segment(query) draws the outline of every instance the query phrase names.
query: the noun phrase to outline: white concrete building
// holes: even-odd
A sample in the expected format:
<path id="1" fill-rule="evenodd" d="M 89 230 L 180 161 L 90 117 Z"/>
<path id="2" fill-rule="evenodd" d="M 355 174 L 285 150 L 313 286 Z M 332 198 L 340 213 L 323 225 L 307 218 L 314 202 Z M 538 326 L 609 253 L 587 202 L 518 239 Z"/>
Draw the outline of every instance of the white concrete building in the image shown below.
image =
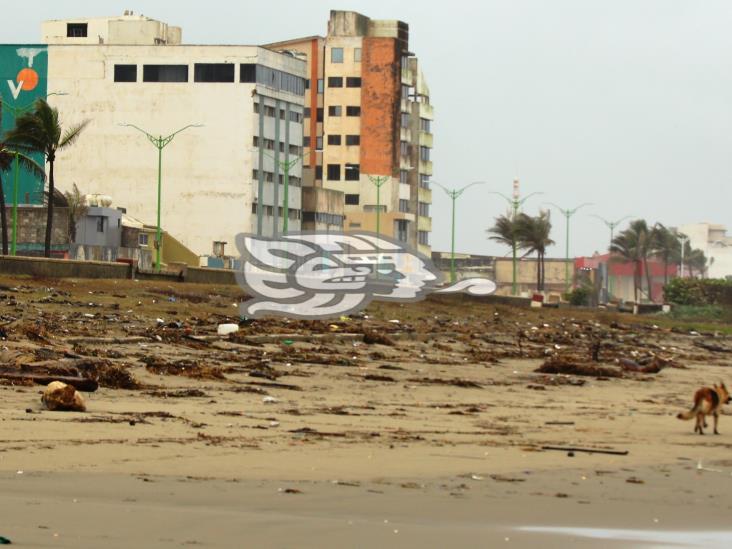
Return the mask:
<path id="1" fill-rule="evenodd" d="M 59 109 L 64 125 L 91 120 L 76 144 L 59 154 L 55 170 L 58 189 L 69 190 L 74 182 L 83 192 L 109 195 L 131 215 L 153 225 L 156 221 L 157 205 L 158 150 L 143 134 L 125 124 L 131 124 L 163 138 L 190 124 L 202 124 L 179 133 L 162 151 L 161 227 L 199 255 L 211 255 L 215 242 L 228 242 L 227 253 L 234 254 L 234 237 L 242 231 L 268 235 L 283 229 L 284 174 L 275 165 L 302 155 L 303 115 L 306 63 L 297 57 L 255 46 L 203 45 L 180 45 L 180 29 L 144 17 L 127 15 L 120 17 L 45 22 L 42 33 L 48 44 L 47 91 L 66 93 L 49 97 L 49 102 Z M 289 230 L 299 230 L 301 213 L 301 163 L 296 163 L 289 174 Z"/>
<path id="2" fill-rule="evenodd" d="M 701 249 L 708 259 L 707 278 L 721 278 L 732 277 L 732 236 L 727 236 L 725 225 L 705 223 L 686 224 L 678 227 L 679 232 L 689 237 L 690 247 Z"/>

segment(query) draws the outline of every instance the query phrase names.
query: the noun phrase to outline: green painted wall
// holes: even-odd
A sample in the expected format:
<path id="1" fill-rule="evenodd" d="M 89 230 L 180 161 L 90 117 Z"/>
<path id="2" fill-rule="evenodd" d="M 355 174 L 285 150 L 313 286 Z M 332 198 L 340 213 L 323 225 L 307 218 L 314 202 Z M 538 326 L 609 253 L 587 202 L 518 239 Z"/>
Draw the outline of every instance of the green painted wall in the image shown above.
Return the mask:
<path id="1" fill-rule="evenodd" d="M 7 45 L 0 45 L 0 97 L 3 102 L 0 106 L 0 129 L 3 133 L 14 127 L 15 116 L 13 110 L 18 108 L 31 107 L 37 98 L 46 98 L 47 93 L 48 57 L 48 49 L 46 45 L 31 44 Z M 21 169 L 18 199 L 20 204 L 42 204 L 44 184 Z M 10 205 L 13 201 L 13 169 L 2 174 L 6 203 Z M 34 158 L 40 165 L 44 165 L 43 155 L 35 153 Z"/>

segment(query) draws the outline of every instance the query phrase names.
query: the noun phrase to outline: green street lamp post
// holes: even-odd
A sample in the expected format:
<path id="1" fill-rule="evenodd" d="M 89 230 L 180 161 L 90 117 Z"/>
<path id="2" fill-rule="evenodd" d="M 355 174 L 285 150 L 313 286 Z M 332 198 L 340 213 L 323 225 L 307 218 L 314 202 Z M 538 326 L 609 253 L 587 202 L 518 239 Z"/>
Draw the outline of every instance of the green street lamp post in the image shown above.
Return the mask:
<path id="1" fill-rule="evenodd" d="M 455 223 L 456 199 L 462 195 L 465 190 L 474 185 L 485 184 L 485 182 L 479 181 L 473 182 L 459 189 L 450 189 L 433 180 L 432 183 L 443 189 L 450 198 L 452 202 L 451 238 L 451 283 L 456 283 L 455 256 Z"/>
<path id="2" fill-rule="evenodd" d="M 512 210 L 512 221 L 515 222 L 520 206 L 529 198 L 536 195 L 543 194 L 542 192 L 533 192 L 523 198 L 520 198 L 519 187 L 519 180 L 514 178 L 513 185 L 513 190 L 512 197 L 508 197 L 502 193 L 495 191 L 490 191 L 490 193 L 498 195 L 505 199 L 509 204 Z M 512 295 L 517 295 L 517 248 L 514 235 L 512 246 Z"/>
<path id="3" fill-rule="evenodd" d="M 158 150 L 158 171 L 157 194 L 157 217 L 156 240 L 156 256 L 155 269 L 158 273 L 161 268 L 161 249 L 162 245 L 161 236 L 161 199 L 162 177 L 162 151 L 173 139 L 176 135 L 189 128 L 194 127 L 202 127 L 202 124 L 189 124 L 164 137 L 161 135 L 155 136 L 133 124 L 120 124 L 121 126 L 134 128 L 145 135 L 148 139 Z"/>
<path id="4" fill-rule="evenodd" d="M 19 196 L 19 157 L 20 153 L 17 151 L 13 151 L 14 156 L 13 195 L 12 226 L 10 249 L 10 255 L 15 256 L 17 248 L 17 225 Z M 7 108 L 13 116 L 14 120 L 17 120 L 18 116 L 30 110 L 36 102 L 34 101 L 21 106 L 11 105 L 0 97 L 0 104 L 3 109 Z M 53 92 L 44 96 L 44 99 L 56 95 L 68 95 L 63 92 Z"/>
<path id="5" fill-rule="evenodd" d="M 615 228 L 621 224 L 624 220 L 628 219 L 633 216 L 625 216 L 617 220 L 613 221 L 608 220 L 598 215 L 592 214 L 592 216 L 600 220 L 609 228 L 610 232 L 610 244 L 611 246 L 614 238 L 614 232 Z M 609 281 L 610 277 L 609 272 L 609 264 L 608 267 L 608 272 L 606 273 L 605 288 L 607 299 L 609 300 L 611 290 Z"/>
<path id="6" fill-rule="evenodd" d="M 284 173 L 283 213 L 283 234 L 288 234 L 289 206 L 289 178 L 290 170 L 310 152 L 308 151 L 301 155 L 295 155 L 293 159 L 279 160 L 275 160 L 274 156 L 263 150 L 264 154 L 272 159 Z M 279 171 L 275 176 L 275 181 L 278 179 Z M 275 233 L 278 228 L 275 227 Z"/>
<path id="7" fill-rule="evenodd" d="M 377 190 L 376 218 L 376 228 L 377 238 L 380 237 L 380 214 L 381 210 L 380 195 L 380 189 L 386 182 L 390 180 L 390 176 L 373 176 L 367 174 L 367 177 L 372 184 L 374 184 Z"/>
<path id="8" fill-rule="evenodd" d="M 569 224 L 571 216 L 575 214 L 582 207 L 593 205 L 592 203 L 583 203 L 572 209 L 565 209 L 551 202 L 546 202 L 561 212 L 566 217 L 566 233 L 565 256 L 565 293 L 568 293 L 570 284 L 569 279 Z"/>

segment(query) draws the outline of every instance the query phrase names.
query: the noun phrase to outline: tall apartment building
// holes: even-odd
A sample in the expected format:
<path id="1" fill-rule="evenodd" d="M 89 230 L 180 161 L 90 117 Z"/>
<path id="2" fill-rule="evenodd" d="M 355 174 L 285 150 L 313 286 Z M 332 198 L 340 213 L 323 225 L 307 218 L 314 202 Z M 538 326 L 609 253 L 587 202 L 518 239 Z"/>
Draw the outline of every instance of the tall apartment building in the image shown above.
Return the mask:
<path id="1" fill-rule="evenodd" d="M 177 134 L 162 152 L 162 227 L 198 255 L 208 255 L 223 242 L 230 244 L 226 251 L 233 254 L 234 236 L 242 231 L 270 235 L 283 229 L 284 174 L 274 167 L 302 155 L 306 64 L 302 59 L 258 46 L 181 45 L 181 30 L 150 18 L 128 14 L 117 17 L 44 22 L 42 29 L 43 44 L 0 45 L 0 91 L 3 101 L 10 106 L 30 105 L 37 98 L 52 94 L 48 102 L 59 109 L 63 126 L 89 119 L 89 125 L 74 145 L 58 154 L 55 173 L 58 189 L 69 190 L 75 182 L 83 193 L 108 195 L 132 216 L 154 225 L 157 211 L 158 151 L 141 132 L 124 124 L 133 124 L 157 136 L 166 136 L 189 124 L 203 124 Z M 291 168 L 288 188 L 289 230 L 300 229 L 302 168 L 298 162 Z M 23 173 L 20 197 L 21 202 L 43 204 L 42 184 Z M 13 126 L 12 110 L 2 109 L 2 130 Z M 5 185 L 7 202 L 11 201 L 11 185 Z"/>
<path id="2" fill-rule="evenodd" d="M 305 99 L 304 147 L 309 153 L 304 163 L 303 192 L 318 197 L 332 191 L 343 192 L 346 230 L 358 229 L 376 231 L 378 207 L 381 233 L 409 243 L 429 255 L 430 212 L 431 196 L 430 189 L 433 109 L 429 101 L 429 91 L 416 58 L 408 46 L 409 25 L 400 21 L 372 19 L 351 11 L 331 11 L 327 36 L 313 36 L 270 44 L 265 47 L 281 52 L 292 52 L 307 59 L 307 81 Z M 325 209 L 328 199 L 313 200 L 320 209 L 311 211 L 303 202 L 303 228 L 315 228 L 314 224 L 329 214 Z"/>

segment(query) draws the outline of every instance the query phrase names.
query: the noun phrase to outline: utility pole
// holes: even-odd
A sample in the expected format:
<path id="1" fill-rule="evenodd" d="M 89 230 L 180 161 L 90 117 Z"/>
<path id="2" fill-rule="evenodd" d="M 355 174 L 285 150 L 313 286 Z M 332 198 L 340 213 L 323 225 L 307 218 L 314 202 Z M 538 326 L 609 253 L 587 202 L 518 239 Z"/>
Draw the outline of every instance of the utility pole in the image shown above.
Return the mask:
<path id="1" fill-rule="evenodd" d="M 485 184 L 485 182 L 479 181 L 471 183 L 459 189 L 449 189 L 437 182 L 432 181 L 433 184 L 437 185 L 445 191 L 452 201 L 452 219 L 451 223 L 452 227 L 451 232 L 451 283 L 456 283 L 455 257 L 455 223 L 456 199 L 461 196 L 464 191 L 471 186 Z"/>
<path id="2" fill-rule="evenodd" d="M 583 203 L 572 209 L 565 209 L 551 202 L 546 202 L 561 212 L 566 217 L 566 233 L 565 256 L 565 293 L 569 292 L 570 283 L 569 268 L 569 233 L 570 219 L 580 208 L 592 205 L 592 203 Z"/>
<path id="3" fill-rule="evenodd" d="M 145 135 L 148 139 L 158 150 L 158 169 L 157 192 L 157 218 L 156 241 L 156 257 L 155 268 L 156 272 L 160 272 L 161 266 L 161 249 L 162 245 L 161 234 L 161 199 L 162 177 L 162 151 L 173 139 L 176 135 L 189 128 L 194 127 L 202 127 L 202 124 L 189 124 L 164 137 L 161 135 L 155 136 L 133 124 L 121 124 L 121 126 L 134 128 Z"/>
<path id="4" fill-rule="evenodd" d="M 533 192 L 521 199 L 520 200 L 519 179 L 514 179 L 513 184 L 513 192 L 510 198 L 502 193 L 495 191 L 490 191 L 491 194 L 495 194 L 505 199 L 510 205 L 512 212 L 512 222 L 515 223 L 520 206 L 529 198 L 536 195 L 543 194 L 542 192 Z M 517 295 L 517 247 L 514 233 L 513 237 L 512 248 L 512 295 Z"/>
<path id="5" fill-rule="evenodd" d="M 625 216 L 615 221 L 611 221 L 604 218 L 598 215 L 592 214 L 592 216 L 600 220 L 609 228 L 610 232 L 610 243 L 611 247 L 614 239 L 614 229 L 622 223 L 623 221 L 632 217 L 631 215 Z M 609 301 L 611 289 L 609 282 L 610 275 L 609 272 L 609 260 L 606 275 L 605 286 L 606 296 Z"/>
<path id="6" fill-rule="evenodd" d="M 17 247 L 17 225 L 19 196 L 19 157 L 20 153 L 17 151 L 13 151 L 14 156 L 13 197 L 12 224 L 12 233 L 10 247 L 10 255 L 15 256 Z M 7 108 L 9 112 L 13 115 L 14 122 L 17 120 L 18 116 L 30 110 L 37 99 L 24 105 L 11 105 L 0 97 L 0 104 L 3 110 Z M 49 96 L 60 95 L 68 95 L 64 92 L 53 92 L 37 98 L 47 100 Z"/>
<path id="7" fill-rule="evenodd" d="M 680 278 L 684 279 L 685 275 L 685 248 L 686 244 L 689 240 L 689 237 L 681 233 L 679 233 L 678 237 L 681 243 L 681 255 Z"/>

